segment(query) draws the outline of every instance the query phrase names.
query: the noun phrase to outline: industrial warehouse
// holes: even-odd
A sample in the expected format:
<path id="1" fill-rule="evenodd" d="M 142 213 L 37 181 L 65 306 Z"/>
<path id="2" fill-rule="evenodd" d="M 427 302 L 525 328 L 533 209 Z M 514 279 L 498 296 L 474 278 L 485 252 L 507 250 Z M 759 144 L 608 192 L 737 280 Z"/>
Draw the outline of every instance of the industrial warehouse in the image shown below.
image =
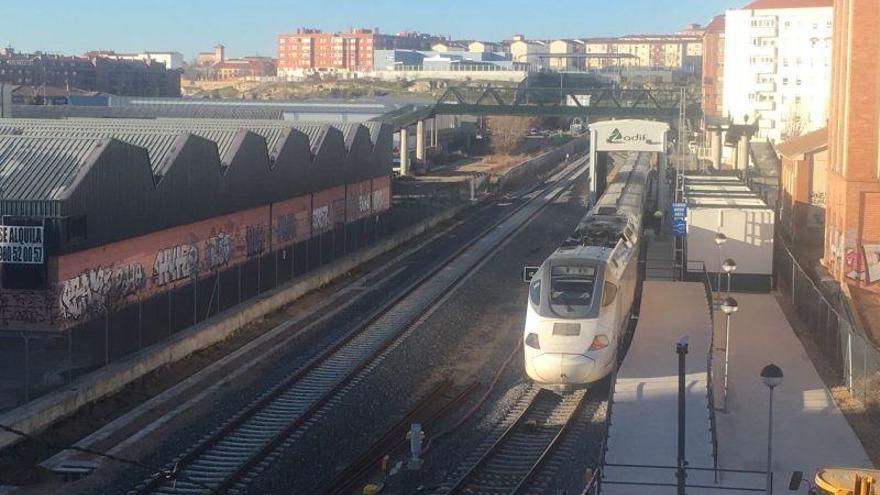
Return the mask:
<path id="1" fill-rule="evenodd" d="M 376 226 L 390 207 L 392 130 L 383 124 L 297 125 L 286 121 L 72 119 L 47 120 L 5 119 L 0 127 L 0 211 L 4 241 L 19 262 L 3 264 L 0 297 L 0 330 L 72 335 L 71 344 L 99 354 L 86 362 L 69 365 L 87 368 L 161 340 L 376 239 L 379 234 Z"/>

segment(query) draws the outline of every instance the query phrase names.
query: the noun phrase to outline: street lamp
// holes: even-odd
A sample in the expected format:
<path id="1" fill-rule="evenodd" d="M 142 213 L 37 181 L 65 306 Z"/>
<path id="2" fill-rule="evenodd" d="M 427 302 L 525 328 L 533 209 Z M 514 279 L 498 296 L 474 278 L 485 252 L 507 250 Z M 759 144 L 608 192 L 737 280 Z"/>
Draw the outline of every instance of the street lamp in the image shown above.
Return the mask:
<path id="1" fill-rule="evenodd" d="M 722 262 L 722 248 L 723 244 L 727 242 L 727 236 L 720 232 L 716 234 L 714 241 L 718 247 L 719 268 Z M 717 276 L 717 280 L 716 291 L 720 294 L 721 288 L 721 270 L 719 269 Z"/>
<path id="2" fill-rule="evenodd" d="M 732 273 L 736 271 L 737 265 L 735 261 L 731 258 L 727 258 L 722 264 L 722 269 L 727 275 L 727 297 L 730 297 L 731 283 L 731 279 Z"/>
<path id="3" fill-rule="evenodd" d="M 767 474 L 766 484 L 767 490 L 767 494 L 772 494 L 772 430 L 773 408 L 773 390 L 783 382 L 783 372 L 779 367 L 773 364 L 769 364 L 763 368 L 760 374 L 763 382 L 770 389 L 769 403 L 768 426 Z"/>
<path id="4" fill-rule="evenodd" d="M 738 303 L 734 298 L 728 297 L 721 303 L 721 309 L 726 316 L 725 356 L 724 364 L 723 387 L 723 405 L 722 410 L 727 412 L 728 384 L 729 354 L 730 342 L 731 315 L 739 310 Z"/>

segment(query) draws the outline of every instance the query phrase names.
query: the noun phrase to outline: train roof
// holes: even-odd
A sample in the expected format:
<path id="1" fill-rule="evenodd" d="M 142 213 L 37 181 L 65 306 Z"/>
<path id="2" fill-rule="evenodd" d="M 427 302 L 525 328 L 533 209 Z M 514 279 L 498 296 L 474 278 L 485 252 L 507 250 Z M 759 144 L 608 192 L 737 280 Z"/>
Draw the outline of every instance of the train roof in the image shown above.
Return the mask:
<path id="1" fill-rule="evenodd" d="M 626 162 L 619 166 L 605 192 L 595 205 L 580 223 L 573 234 L 562 246 L 592 246 L 611 249 L 615 247 L 624 235 L 633 242 L 637 237 L 642 211 L 649 167 L 648 160 L 644 154 L 633 153 L 626 155 Z"/>
<path id="2" fill-rule="evenodd" d="M 600 261 L 606 261 L 609 257 L 613 249 L 599 246 L 581 245 L 563 245 L 555 251 L 548 259 L 553 261 L 572 260 L 586 260 L 590 259 Z"/>

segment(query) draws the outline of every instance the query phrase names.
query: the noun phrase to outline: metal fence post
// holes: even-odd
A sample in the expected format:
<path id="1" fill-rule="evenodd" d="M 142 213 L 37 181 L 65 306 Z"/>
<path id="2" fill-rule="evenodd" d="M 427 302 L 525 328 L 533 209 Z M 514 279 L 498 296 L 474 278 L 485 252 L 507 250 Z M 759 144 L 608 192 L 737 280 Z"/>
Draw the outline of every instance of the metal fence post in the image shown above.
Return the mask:
<path id="1" fill-rule="evenodd" d="M 110 341 L 110 327 L 109 308 L 105 308 L 105 365 L 110 363 L 110 359 L 110 347 L 109 349 Z"/>
<path id="2" fill-rule="evenodd" d="M 867 367 L 868 363 L 867 355 L 868 353 L 868 344 L 866 338 L 863 341 L 863 377 L 864 401 L 863 403 L 865 407 L 868 407 L 868 392 L 869 384 Z"/>
<path id="3" fill-rule="evenodd" d="M 142 319 L 142 300 L 139 295 L 137 300 L 138 318 L 138 349 L 141 349 L 143 346 L 143 339 L 142 332 L 143 328 Z"/>
<path id="4" fill-rule="evenodd" d="M 172 333 L 172 300 L 171 293 L 173 289 L 169 287 L 167 291 L 168 319 L 168 336 L 170 337 Z"/>
<path id="5" fill-rule="evenodd" d="M 242 268 L 242 262 L 237 265 L 238 269 L 238 273 L 237 288 L 238 286 L 237 295 L 237 303 L 240 304 L 242 300 L 242 276 L 241 272 Z"/>
<path id="6" fill-rule="evenodd" d="M 30 370 L 30 356 L 29 339 L 26 332 L 21 332 L 21 335 L 24 341 L 25 351 L 25 371 L 25 377 L 24 382 L 25 388 L 24 395 L 25 403 L 28 403 L 30 400 L 29 380 Z"/>
<path id="7" fill-rule="evenodd" d="M 197 271 L 194 275 L 193 288 L 193 325 L 198 324 L 198 295 L 197 291 L 199 279 L 198 280 L 198 275 Z"/>
<path id="8" fill-rule="evenodd" d="M 68 384 L 72 382 L 73 354 L 73 339 L 72 330 L 68 329 L 67 331 L 68 339 L 68 368 L 67 372 Z"/>
<path id="9" fill-rule="evenodd" d="M 848 391 L 853 396 L 854 387 L 853 382 L 853 365 L 852 342 L 852 334 L 847 328 L 847 355 L 846 360 L 847 362 L 844 368 L 844 372 L 847 376 L 845 377 L 847 385 Z"/>
<path id="10" fill-rule="evenodd" d="M 792 254 L 789 250 L 788 254 L 791 261 L 791 293 L 792 303 L 794 307 L 795 305 L 795 262 Z"/>

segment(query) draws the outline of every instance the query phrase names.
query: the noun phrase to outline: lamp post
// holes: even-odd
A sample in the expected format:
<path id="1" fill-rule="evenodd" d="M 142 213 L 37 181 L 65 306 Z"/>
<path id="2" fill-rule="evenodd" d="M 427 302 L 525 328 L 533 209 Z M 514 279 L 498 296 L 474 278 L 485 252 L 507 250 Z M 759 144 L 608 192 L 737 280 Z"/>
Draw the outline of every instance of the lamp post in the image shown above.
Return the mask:
<path id="1" fill-rule="evenodd" d="M 763 368 L 760 374 L 763 382 L 770 390 L 769 402 L 768 425 L 767 473 L 766 486 L 766 494 L 772 495 L 772 430 L 773 408 L 773 390 L 782 383 L 783 377 L 783 372 L 779 367 L 773 364 L 769 364 Z"/>
<path id="2" fill-rule="evenodd" d="M 724 234 L 719 232 L 716 235 L 714 240 L 718 248 L 719 270 L 717 276 L 717 281 L 716 290 L 719 294 L 721 290 L 721 271 L 720 266 L 722 263 L 722 249 L 723 245 L 727 240 L 727 236 Z"/>
<path id="3" fill-rule="evenodd" d="M 734 313 L 738 311 L 738 303 L 734 298 L 728 297 L 721 303 L 721 308 L 726 316 L 725 354 L 724 364 L 723 385 L 723 403 L 722 410 L 727 412 L 728 386 L 728 380 L 730 339 L 731 317 Z"/>
<path id="4" fill-rule="evenodd" d="M 731 258 L 727 258 L 722 264 L 722 269 L 727 275 L 727 297 L 730 298 L 731 284 L 731 279 L 732 273 L 736 271 L 737 265 L 735 261 Z"/>
<path id="5" fill-rule="evenodd" d="M 686 423 L 686 359 L 689 349 L 689 339 L 687 335 L 683 335 L 676 344 L 676 353 L 678 357 L 678 414 L 677 437 L 677 467 L 676 471 L 677 485 L 677 495 L 685 495 L 687 473 L 686 468 L 687 464 L 685 451 Z"/>

